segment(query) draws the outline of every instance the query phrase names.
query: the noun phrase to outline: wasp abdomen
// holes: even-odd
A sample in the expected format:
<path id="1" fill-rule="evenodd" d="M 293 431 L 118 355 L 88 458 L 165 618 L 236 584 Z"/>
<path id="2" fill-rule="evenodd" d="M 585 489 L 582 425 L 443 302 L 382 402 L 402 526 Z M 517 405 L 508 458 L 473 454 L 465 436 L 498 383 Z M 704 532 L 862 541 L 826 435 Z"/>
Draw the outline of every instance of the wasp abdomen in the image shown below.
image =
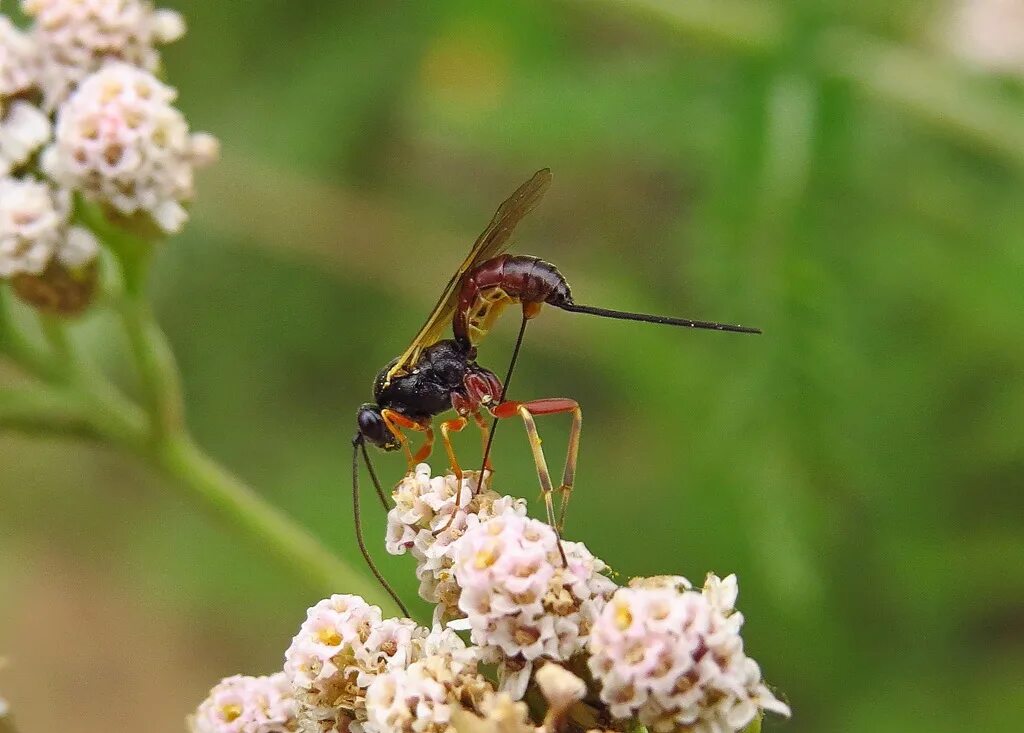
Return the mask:
<path id="1" fill-rule="evenodd" d="M 477 344 L 489 330 L 500 313 L 507 305 L 515 303 L 538 306 L 545 303 L 558 306 L 573 302 L 567 281 L 553 264 L 531 256 L 500 255 L 482 263 L 464 275 L 460 285 L 458 306 L 453 319 L 453 328 L 456 339 L 465 344 Z"/>

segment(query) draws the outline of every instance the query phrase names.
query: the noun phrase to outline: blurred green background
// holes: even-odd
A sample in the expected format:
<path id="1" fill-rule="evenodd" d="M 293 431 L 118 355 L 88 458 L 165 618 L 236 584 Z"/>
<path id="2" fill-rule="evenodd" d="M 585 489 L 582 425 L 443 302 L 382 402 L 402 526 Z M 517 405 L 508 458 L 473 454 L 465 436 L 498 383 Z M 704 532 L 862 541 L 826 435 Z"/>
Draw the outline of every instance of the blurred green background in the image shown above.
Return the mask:
<path id="1" fill-rule="evenodd" d="M 213 131 L 224 141 L 223 161 L 202 175 L 192 223 L 160 255 L 155 303 L 184 371 L 191 423 L 201 444 L 357 564 L 348 493 L 349 437 L 376 370 L 405 347 L 449 275 L 502 199 L 539 167 L 551 166 L 556 180 L 544 203 L 520 228 L 514 250 L 556 262 L 581 302 L 761 326 L 763 337 L 673 330 L 546 311 L 530 329 L 512 395 L 577 397 L 585 414 L 579 483 L 566 529 L 622 574 L 739 574 L 748 650 L 794 707 L 794 720 L 768 729 L 806 731 L 1019 731 L 1024 702 L 1024 222 L 1024 86 L 1018 78 L 969 69 L 943 52 L 934 30 L 941 5 L 916 2 L 436 2 L 173 2 L 189 18 L 190 34 L 165 52 L 168 73 L 194 128 Z M 0 681 L 26 729 L 182 731 L 181 719 L 222 675 L 274 671 L 307 606 L 320 597 L 189 505 L 147 468 L 110 450 L 5 436 L 0 441 L 0 654 L 12 658 Z M 498 490 L 526 495 L 538 514 L 536 479 L 520 426 L 503 426 L 495 450 Z M 481 362 L 503 373 L 517 323 L 510 315 L 483 346 Z M 378 543 L 379 561 L 407 599 L 416 595 L 410 558 L 387 558 Z M 553 418 L 541 425 L 554 470 L 560 470 L 567 421 Z M 77 328 L 102 348 L 110 324 L 92 315 Z M 376 461 L 388 484 L 401 477 L 403 460 L 392 454 Z M 380 535 L 384 518 L 368 500 L 370 531 Z M 464 455 L 478 456 L 475 438 L 465 437 Z"/>

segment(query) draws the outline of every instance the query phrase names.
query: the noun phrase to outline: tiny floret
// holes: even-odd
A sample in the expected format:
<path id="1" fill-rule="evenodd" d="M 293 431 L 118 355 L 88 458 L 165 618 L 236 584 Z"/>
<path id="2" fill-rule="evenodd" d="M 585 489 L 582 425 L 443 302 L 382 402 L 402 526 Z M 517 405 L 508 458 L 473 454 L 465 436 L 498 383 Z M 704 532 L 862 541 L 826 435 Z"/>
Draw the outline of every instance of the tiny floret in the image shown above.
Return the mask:
<path id="1" fill-rule="evenodd" d="M 722 579 L 710 574 L 702 591 L 691 590 L 685 579 L 669 576 L 639 580 L 617 591 L 601 613 L 589 641 L 590 670 L 601 685 L 601 697 L 616 718 L 638 717 L 642 723 L 658 733 L 682 729 L 699 733 L 713 733 L 742 730 L 763 710 L 789 716 L 789 707 L 777 699 L 763 682 L 758 664 L 744 654 L 740 630 L 744 616 L 735 610 L 737 584 L 734 574 Z"/>
<path id="2" fill-rule="evenodd" d="M 461 704 L 473 710 L 486 695 L 495 693 L 491 684 L 477 672 L 475 663 L 465 664 L 454 661 L 449 657 L 433 654 L 402 669 L 394 669 L 376 677 L 367 692 L 368 719 L 364 727 L 367 733 L 453 733 L 452 711 Z"/>
<path id="3" fill-rule="evenodd" d="M 296 705 L 292 692 L 292 688 L 285 675 L 279 672 L 273 675 L 257 677 L 238 675 L 224 679 L 210 691 L 209 695 L 187 721 L 190 733 L 290 733 L 297 730 Z"/>
<path id="4" fill-rule="evenodd" d="M 38 46 L 43 68 L 42 85 L 49 110 L 53 109 L 64 101 L 78 83 L 109 61 L 118 60 L 151 72 L 158 70 L 161 61 L 156 46 L 177 40 L 185 33 L 185 24 L 181 15 L 175 11 L 154 8 L 151 3 L 140 0 L 22 0 L 22 10 L 34 19 L 31 34 Z"/>
<path id="5" fill-rule="evenodd" d="M 217 152 L 217 145 L 208 134 L 191 134 L 184 116 L 172 104 L 177 92 L 144 70 L 122 63 L 111 63 L 85 79 L 79 88 L 59 110 L 55 130 L 55 142 L 43 152 L 42 166 L 54 180 L 105 204 L 124 216 L 147 214 L 166 234 L 179 231 L 188 217 L 183 205 L 192 199 L 194 167 L 212 162 Z"/>
<path id="6" fill-rule="evenodd" d="M 0 174 L 5 176 L 27 163 L 35 152 L 50 140 L 52 128 L 49 117 L 31 103 L 18 99 L 4 106 L 0 101 Z"/>
<path id="7" fill-rule="evenodd" d="M 567 661 L 584 649 L 594 622 L 616 585 L 602 574 L 606 567 L 580 543 L 562 542 L 567 564 L 563 562 L 554 530 L 544 522 L 508 513 L 475 525 L 457 542 L 455 576 L 461 591 L 458 608 L 466 615 L 473 643 L 488 651 L 498 662 L 503 689 L 519 699 L 524 692 L 535 660 Z"/>
<path id="8" fill-rule="evenodd" d="M 0 98 L 10 98 L 28 91 L 39 82 L 39 54 L 36 44 L 29 36 L 18 29 L 6 15 L 0 15 Z"/>
<path id="9" fill-rule="evenodd" d="M 0 179 L 0 278 L 9 278 L 19 274 L 40 275 L 55 256 L 67 267 L 76 268 L 83 267 L 95 259 L 99 247 L 94 236 L 85 229 L 68 225 L 70 209 L 70 192 L 57 190 L 31 177 Z"/>

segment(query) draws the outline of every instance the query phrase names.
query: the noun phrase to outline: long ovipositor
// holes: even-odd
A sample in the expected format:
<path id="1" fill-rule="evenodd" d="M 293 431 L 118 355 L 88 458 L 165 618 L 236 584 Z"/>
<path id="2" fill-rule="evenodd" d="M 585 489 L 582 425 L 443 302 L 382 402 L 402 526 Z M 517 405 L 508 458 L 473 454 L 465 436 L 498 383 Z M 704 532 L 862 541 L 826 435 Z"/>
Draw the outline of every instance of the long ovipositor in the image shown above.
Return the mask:
<path id="1" fill-rule="evenodd" d="M 544 303 L 571 312 L 610 318 L 684 327 L 753 334 L 762 333 L 759 329 L 730 324 L 622 311 L 578 304 L 574 302 L 569 285 L 559 270 L 550 263 L 533 256 L 503 254 L 483 262 L 464 276 L 460 282 L 457 308 L 453 318 L 453 330 L 456 340 L 468 346 L 479 344 L 489 331 L 504 308 L 512 304 L 522 304 L 526 318 L 534 317 Z"/>

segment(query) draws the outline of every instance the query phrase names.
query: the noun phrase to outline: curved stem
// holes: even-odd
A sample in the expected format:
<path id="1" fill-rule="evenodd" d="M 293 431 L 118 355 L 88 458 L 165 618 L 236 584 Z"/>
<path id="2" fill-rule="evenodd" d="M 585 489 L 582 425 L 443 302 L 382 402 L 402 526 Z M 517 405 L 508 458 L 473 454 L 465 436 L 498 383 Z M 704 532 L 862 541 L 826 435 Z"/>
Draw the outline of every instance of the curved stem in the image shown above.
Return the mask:
<path id="1" fill-rule="evenodd" d="M 138 293 L 127 292 L 119 304 L 119 311 L 140 378 L 148 410 L 152 419 L 153 440 L 157 442 L 170 435 L 183 430 L 183 413 L 180 380 L 172 351 L 163 334 L 153 319 L 150 307 Z"/>
<path id="2" fill-rule="evenodd" d="M 310 534 L 279 510 L 263 500 L 242 482 L 213 461 L 188 436 L 180 434 L 166 437 L 157 448 L 155 458 L 158 465 L 169 475 L 175 478 L 188 493 L 214 512 L 222 520 L 240 530 L 262 547 L 270 550 L 322 592 L 342 592 L 359 594 L 372 603 L 379 602 L 382 595 L 379 590 L 342 560 L 334 556 Z"/>
<path id="3" fill-rule="evenodd" d="M 0 352 L 4 353 L 16 364 L 28 373 L 49 381 L 60 381 L 64 373 L 63 367 L 48 354 L 26 337 L 15 321 L 10 302 L 11 297 L 8 288 L 0 286 Z"/>
<path id="4" fill-rule="evenodd" d="M 74 395 L 53 389 L 36 386 L 0 389 L 0 428 L 10 429 L 29 434 L 65 434 L 92 439 L 100 437 L 91 419 L 86 404 Z"/>
<path id="5" fill-rule="evenodd" d="M 310 533 L 206 455 L 189 437 L 182 419 L 178 372 L 165 338 L 140 293 L 127 294 L 120 311 L 147 396 L 149 411 L 144 411 L 117 390 L 76 352 L 62 322 L 44 319 L 43 330 L 51 349 L 45 350 L 26 337 L 6 307 L 0 287 L 0 350 L 30 375 L 45 383 L 0 391 L 0 426 L 34 434 L 65 435 L 106 441 L 138 455 L 158 467 L 223 522 L 278 559 L 322 593 L 347 592 L 363 595 L 369 602 L 380 604 L 386 598 L 367 578 L 332 553 Z"/>

